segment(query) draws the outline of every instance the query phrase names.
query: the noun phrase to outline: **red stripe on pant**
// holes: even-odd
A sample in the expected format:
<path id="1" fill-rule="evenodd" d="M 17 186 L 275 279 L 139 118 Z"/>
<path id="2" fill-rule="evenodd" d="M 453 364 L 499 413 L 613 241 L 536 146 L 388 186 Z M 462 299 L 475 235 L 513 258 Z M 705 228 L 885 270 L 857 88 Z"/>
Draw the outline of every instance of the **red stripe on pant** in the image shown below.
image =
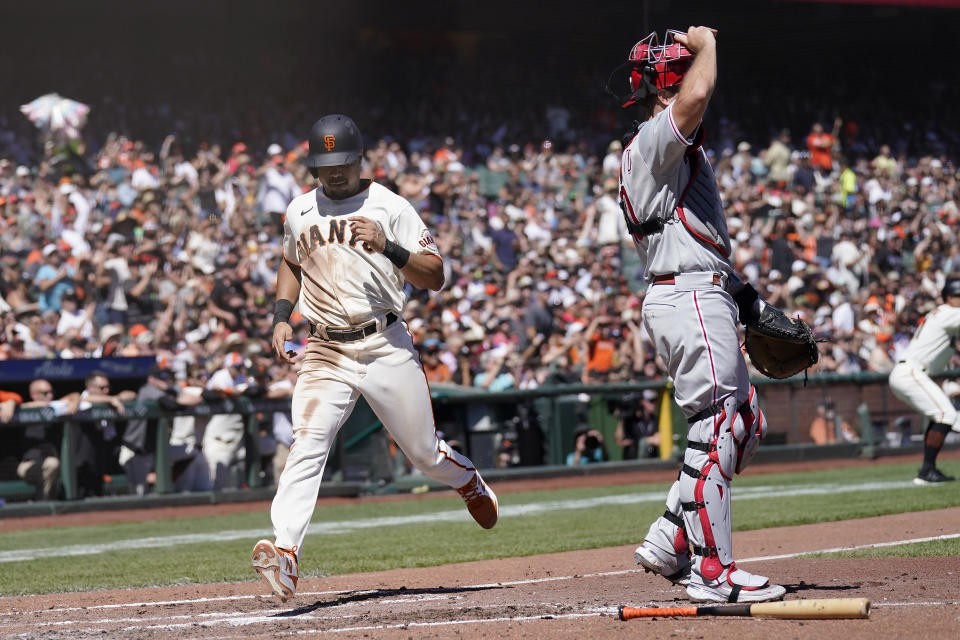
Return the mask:
<path id="1" fill-rule="evenodd" d="M 696 502 L 704 504 L 704 506 L 697 509 L 704 537 L 704 546 L 708 548 L 716 548 L 715 540 L 713 535 L 709 516 L 705 505 L 703 487 L 706 481 L 705 479 L 715 462 L 711 461 L 701 470 L 701 474 L 697 479 L 694 491 L 694 498 Z"/>

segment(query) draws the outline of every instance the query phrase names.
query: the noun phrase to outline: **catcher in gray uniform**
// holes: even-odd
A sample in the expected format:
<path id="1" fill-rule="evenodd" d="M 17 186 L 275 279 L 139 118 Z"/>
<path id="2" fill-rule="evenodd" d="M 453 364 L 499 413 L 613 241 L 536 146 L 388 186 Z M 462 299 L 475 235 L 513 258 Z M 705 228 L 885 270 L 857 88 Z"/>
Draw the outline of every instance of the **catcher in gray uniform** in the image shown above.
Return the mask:
<path id="1" fill-rule="evenodd" d="M 642 309 L 643 322 L 674 383 L 675 397 L 689 424 L 688 443 L 681 474 L 668 493 L 666 513 L 652 524 L 643 544 L 635 552 L 636 563 L 683 586 L 692 601 L 758 602 L 782 598 L 786 589 L 737 567 L 733 560 L 730 512 L 730 480 L 748 464 L 767 428 L 740 349 L 738 319 L 747 326 L 748 343 L 758 352 L 753 363 L 770 376 L 786 377 L 816 362 L 816 346 L 806 325 L 761 302 L 754 288 L 737 278 L 730 260 L 730 239 L 715 176 L 703 149 L 704 129 L 700 124 L 717 80 L 715 30 L 705 27 L 691 27 L 687 33 L 668 31 L 662 45 L 653 32 L 634 46 L 622 68 L 629 72 L 630 93 L 620 99 L 622 107 L 639 106 L 642 121 L 622 153 L 619 199 L 628 227 L 644 265 L 648 286 Z"/>

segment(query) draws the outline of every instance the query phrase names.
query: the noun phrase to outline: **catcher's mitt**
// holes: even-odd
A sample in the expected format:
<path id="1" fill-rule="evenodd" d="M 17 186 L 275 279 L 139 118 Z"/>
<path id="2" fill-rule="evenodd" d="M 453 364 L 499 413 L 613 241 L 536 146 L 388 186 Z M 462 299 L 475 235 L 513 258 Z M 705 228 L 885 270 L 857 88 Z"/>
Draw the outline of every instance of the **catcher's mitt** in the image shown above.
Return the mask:
<path id="1" fill-rule="evenodd" d="M 745 336 L 746 350 L 754 366 L 762 373 L 770 378 L 783 379 L 796 374 L 817 363 L 819 359 L 819 351 L 810 327 L 801 319 L 788 317 L 779 309 L 767 303 L 760 314 L 746 323 Z"/>

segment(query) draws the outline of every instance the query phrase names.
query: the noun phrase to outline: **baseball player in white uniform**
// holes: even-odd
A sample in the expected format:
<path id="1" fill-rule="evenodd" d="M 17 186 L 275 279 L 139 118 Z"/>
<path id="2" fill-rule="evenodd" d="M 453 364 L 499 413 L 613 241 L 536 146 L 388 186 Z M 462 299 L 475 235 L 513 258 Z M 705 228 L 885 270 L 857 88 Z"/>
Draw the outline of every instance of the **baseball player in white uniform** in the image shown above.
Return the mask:
<path id="1" fill-rule="evenodd" d="M 767 426 L 740 349 L 737 322 L 763 309 L 755 290 L 733 274 L 726 222 L 714 174 L 701 145 L 704 133 L 700 122 L 716 84 L 716 31 L 706 27 L 691 27 L 686 34 L 669 30 L 662 46 L 653 32 L 634 46 L 624 66 L 630 70 L 630 94 L 621 98 L 623 106 L 639 105 L 643 121 L 622 154 L 619 200 L 649 283 L 642 307 L 643 320 L 673 380 L 676 400 L 689 422 L 688 443 L 681 472 L 668 493 L 666 513 L 652 524 L 643 544 L 635 550 L 635 562 L 685 588 L 691 601 L 758 602 L 783 598 L 785 588 L 738 568 L 733 560 L 730 509 L 730 480 L 750 461 Z"/>
<path id="2" fill-rule="evenodd" d="M 949 278 L 942 289 L 943 303 L 925 316 L 899 361 L 890 373 L 889 382 L 891 389 L 896 396 L 929 419 L 924 439 L 924 452 L 923 463 L 913 483 L 923 485 L 952 481 L 956 478 L 944 474 L 936 468 L 935 462 L 947 434 L 950 430 L 960 431 L 960 416 L 941 386 L 935 383 L 930 376 L 938 374 L 945 370 L 954 352 L 957 336 L 960 331 L 960 279 Z"/>
<path id="3" fill-rule="evenodd" d="M 273 346 L 279 358 L 292 361 L 283 344 L 293 336 L 289 320 L 295 301 L 312 328 L 292 400 L 293 442 L 270 510 L 276 541 L 257 541 L 252 554 L 253 567 L 284 602 L 295 594 L 300 554 L 330 448 L 337 433 L 362 394 L 408 459 L 428 476 L 458 490 L 474 519 L 484 528 L 492 528 L 498 520 L 498 502 L 469 459 L 448 447 L 436 434 L 429 390 L 419 357 L 403 319 L 404 283 L 439 291 L 444 281 L 442 261 L 434 240 L 409 202 L 378 184 L 361 178 L 362 139 L 356 124 L 348 116 L 336 114 L 319 119 L 312 128 L 306 164 L 321 186 L 294 199 L 287 208 L 284 224 L 284 260 L 279 265 Z"/>

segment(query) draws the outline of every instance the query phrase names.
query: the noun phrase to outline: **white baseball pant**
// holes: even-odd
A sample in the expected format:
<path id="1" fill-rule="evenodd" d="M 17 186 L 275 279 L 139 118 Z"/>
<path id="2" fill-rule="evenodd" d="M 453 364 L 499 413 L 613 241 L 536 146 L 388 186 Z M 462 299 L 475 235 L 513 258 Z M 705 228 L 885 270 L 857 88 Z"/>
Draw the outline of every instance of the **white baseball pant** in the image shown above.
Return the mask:
<path id="1" fill-rule="evenodd" d="M 741 352 L 737 327 L 737 307 L 728 293 L 712 282 L 712 274 L 689 274 L 674 284 L 651 285 L 647 291 L 642 309 L 643 319 L 674 384 L 676 401 L 687 419 L 710 407 L 727 405 L 727 420 L 716 420 L 714 413 L 691 424 L 688 433 L 689 442 L 708 442 L 714 429 L 730 430 L 734 411 L 750 398 L 749 375 Z M 729 491 L 733 468 L 721 472 L 720 465 L 710 462 L 718 454 L 688 448 L 683 459 L 686 466 L 710 477 L 697 479 L 683 473 L 668 494 L 667 509 L 673 517 L 660 517 L 651 526 L 646 539 L 664 549 L 673 549 L 678 539 L 677 519 L 685 522 L 686 536 L 694 546 L 704 549 L 715 548 L 724 565 L 732 561 L 731 531 Z M 681 509 L 682 504 L 699 505 L 699 509 Z"/>
<path id="2" fill-rule="evenodd" d="M 471 461 L 453 450 L 437 437 L 428 385 L 416 350 L 404 322 L 396 322 L 384 330 L 352 343 L 325 342 L 311 337 L 293 395 L 292 414 L 294 437 L 271 509 L 271 517 L 278 547 L 297 550 L 298 557 L 313 513 L 324 468 L 336 434 L 349 417 L 360 394 L 364 397 L 409 461 L 428 476 L 453 488 L 459 488 L 472 479 L 476 469 Z"/>
<path id="3" fill-rule="evenodd" d="M 949 425 L 955 431 L 960 431 L 958 420 L 960 416 L 953 404 L 942 388 L 929 377 L 922 367 L 914 363 L 907 361 L 898 363 L 890 373 L 889 382 L 892 393 L 913 409 L 931 420 L 931 422 Z"/>

